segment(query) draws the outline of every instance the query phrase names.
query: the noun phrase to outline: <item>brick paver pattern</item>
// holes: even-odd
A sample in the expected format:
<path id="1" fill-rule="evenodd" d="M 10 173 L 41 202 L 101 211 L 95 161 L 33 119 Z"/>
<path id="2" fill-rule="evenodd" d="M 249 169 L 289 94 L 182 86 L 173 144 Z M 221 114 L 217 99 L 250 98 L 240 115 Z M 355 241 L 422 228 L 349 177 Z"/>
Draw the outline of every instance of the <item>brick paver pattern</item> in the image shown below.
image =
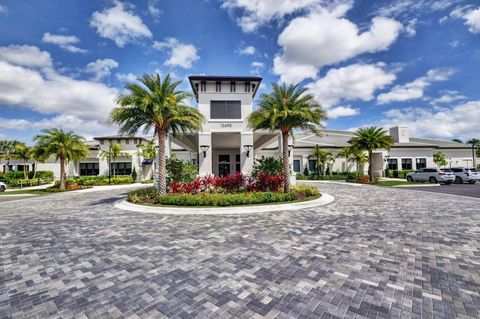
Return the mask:
<path id="1" fill-rule="evenodd" d="M 230 216 L 170 216 L 122 211 L 114 208 L 112 202 L 122 197 L 125 191 L 59 194 L 53 196 L 0 204 L 0 318 L 455 318 L 480 318 L 480 199 L 378 187 L 357 187 L 333 184 L 320 184 L 320 189 L 337 197 L 331 205 L 305 210 Z"/>

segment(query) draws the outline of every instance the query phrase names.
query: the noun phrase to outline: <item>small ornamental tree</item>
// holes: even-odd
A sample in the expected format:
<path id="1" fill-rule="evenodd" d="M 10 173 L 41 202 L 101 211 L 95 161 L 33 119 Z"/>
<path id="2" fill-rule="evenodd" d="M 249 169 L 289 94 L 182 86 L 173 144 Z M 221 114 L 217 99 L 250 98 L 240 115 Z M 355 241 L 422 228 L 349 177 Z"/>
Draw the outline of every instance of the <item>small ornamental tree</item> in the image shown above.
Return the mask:
<path id="1" fill-rule="evenodd" d="M 283 169 L 283 165 L 282 160 L 274 157 L 266 157 L 262 156 L 261 158 L 257 158 L 254 163 L 251 175 L 252 175 L 253 178 L 257 178 L 260 173 L 262 172 L 268 175 L 275 175 L 282 174 Z"/>
<path id="2" fill-rule="evenodd" d="M 448 162 L 444 153 L 440 151 L 437 151 L 433 153 L 433 161 L 436 165 L 440 167 L 445 166 L 449 163 Z"/>

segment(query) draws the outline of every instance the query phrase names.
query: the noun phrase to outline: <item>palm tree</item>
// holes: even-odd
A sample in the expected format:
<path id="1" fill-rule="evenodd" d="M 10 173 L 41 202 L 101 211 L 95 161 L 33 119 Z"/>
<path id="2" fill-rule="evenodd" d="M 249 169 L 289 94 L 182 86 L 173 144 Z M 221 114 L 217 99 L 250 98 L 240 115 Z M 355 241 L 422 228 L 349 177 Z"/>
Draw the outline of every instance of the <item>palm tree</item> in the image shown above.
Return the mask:
<path id="1" fill-rule="evenodd" d="M 15 151 L 16 145 L 20 144 L 22 143 L 16 140 L 0 140 L 0 158 L 3 158 L 6 162 L 5 169 L 5 173 L 9 172 L 10 161 L 15 158 Z"/>
<path id="2" fill-rule="evenodd" d="M 348 159 L 352 153 L 353 151 L 354 150 L 350 147 L 346 146 L 347 147 L 343 147 L 337 154 L 336 157 L 339 158 L 345 158 L 345 167 L 346 173 L 349 173 L 349 169 L 348 164 L 349 160 Z"/>
<path id="3" fill-rule="evenodd" d="M 348 162 L 352 162 L 356 163 L 356 171 L 358 175 L 360 172 L 360 166 L 369 161 L 368 160 L 367 156 L 364 153 L 363 151 L 359 151 L 354 149 L 352 149 L 352 153 L 350 154 L 348 158 Z"/>
<path id="4" fill-rule="evenodd" d="M 453 141 L 452 142 L 460 143 L 463 144 L 463 141 L 461 139 L 455 138 L 451 140 Z"/>
<path id="5" fill-rule="evenodd" d="M 316 164 L 317 172 L 323 171 L 322 172 L 322 176 L 326 175 L 325 174 L 325 169 L 326 167 L 331 165 L 335 160 L 334 156 L 333 156 L 332 152 L 320 149 L 321 148 L 317 145 L 316 145 L 313 151 L 313 156 L 317 157 L 316 158 Z"/>
<path id="6" fill-rule="evenodd" d="M 182 81 L 172 81 L 170 75 L 165 76 L 162 81 L 159 74 L 151 75 L 146 74 L 139 79 L 140 84 L 134 83 L 126 83 L 125 88 L 128 93 L 121 94 L 116 102 L 120 105 L 114 109 L 111 114 L 111 122 L 120 126 L 120 132 L 130 135 L 134 135 L 142 128 L 145 134 L 153 129 L 158 139 L 159 153 L 159 162 L 157 166 L 157 188 L 160 194 L 166 194 L 166 139 L 169 132 L 176 134 L 182 132 L 194 132 L 200 130 L 204 117 L 196 109 L 186 104 L 186 100 L 192 96 L 188 93 L 177 89 Z"/>
<path id="7" fill-rule="evenodd" d="M 48 155 L 46 155 L 46 151 L 44 148 L 37 146 L 35 146 L 30 148 L 30 156 L 31 158 L 34 162 L 34 171 L 32 179 L 35 179 L 38 170 L 37 167 L 37 163 L 46 161 L 48 159 Z"/>
<path id="8" fill-rule="evenodd" d="M 45 157 L 52 156 L 56 156 L 56 160 L 60 160 L 60 190 L 65 190 L 65 161 L 72 161 L 84 159 L 89 155 L 89 147 L 84 143 L 84 138 L 71 131 L 66 132 L 61 129 L 54 128 L 52 129 L 45 129 L 40 132 L 44 133 L 33 137 L 36 142 L 36 147 L 43 150 Z"/>
<path id="9" fill-rule="evenodd" d="M 100 152 L 100 156 L 102 159 L 106 159 L 113 160 L 113 177 L 115 177 L 116 173 L 116 159 L 119 157 L 130 157 L 129 153 L 122 152 L 122 147 L 120 144 L 116 143 L 110 143 L 108 152 L 107 150 L 101 150 Z M 109 170 L 112 170 L 111 166 Z M 108 164 L 111 165 L 111 163 Z"/>
<path id="10" fill-rule="evenodd" d="M 480 148 L 480 139 L 474 138 L 472 138 L 466 142 L 466 144 L 471 145 L 472 149 L 472 160 L 473 166 L 475 169 L 476 165 L 475 150 L 475 148 Z"/>
<path id="11" fill-rule="evenodd" d="M 141 144 L 137 146 L 139 150 L 139 154 L 143 156 L 145 158 L 151 160 L 155 159 L 156 155 L 156 147 L 155 140 L 151 140 L 146 144 Z"/>
<path id="12" fill-rule="evenodd" d="M 358 129 L 354 134 L 356 136 L 348 141 L 355 149 L 368 152 L 369 168 L 368 172 L 370 181 L 373 181 L 373 151 L 376 149 L 384 149 L 388 150 L 392 147 L 394 142 L 392 138 L 386 131 L 381 128 L 375 127 L 367 127 Z"/>
<path id="13" fill-rule="evenodd" d="M 31 158 L 31 148 L 27 146 L 27 145 L 23 143 L 20 143 L 15 146 L 15 158 L 23 161 L 23 165 L 24 179 L 28 179 L 28 174 L 27 163 Z"/>
<path id="14" fill-rule="evenodd" d="M 272 84 L 273 91 L 269 94 L 263 94 L 258 103 L 259 109 L 251 113 L 248 119 L 249 124 L 254 130 L 265 129 L 273 131 L 280 130 L 282 139 L 282 150 L 284 185 L 284 192 L 290 192 L 290 176 L 289 157 L 288 140 L 294 129 L 301 129 L 313 132 L 319 134 L 319 129 L 322 125 L 321 122 L 327 119 L 326 113 L 319 103 L 315 101 L 313 95 L 305 93 L 307 89 L 299 86 L 299 84 L 291 85 L 282 85 Z"/>

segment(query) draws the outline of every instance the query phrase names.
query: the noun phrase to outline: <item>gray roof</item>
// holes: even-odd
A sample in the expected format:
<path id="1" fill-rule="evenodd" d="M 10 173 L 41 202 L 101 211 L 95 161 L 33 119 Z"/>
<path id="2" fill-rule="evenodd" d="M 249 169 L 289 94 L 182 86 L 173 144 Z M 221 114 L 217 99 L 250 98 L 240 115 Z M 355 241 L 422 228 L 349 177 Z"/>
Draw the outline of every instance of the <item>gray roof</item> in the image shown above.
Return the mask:
<path id="1" fill-rule="evenodd" d="M 144 141 L 149 141 L 154 137 L 136 136 L 118 135 L 110 135 L 106 136 L 100 136 L 92 138 L 95 140 L 116 139 L 124 139 L 128 138 L 133 139 L 131 138 L 146 140 Z"/>
<path id="2" fill-rule="evenodd" d="M 348 131 L 330 130 L 326 129 L 321 131 L 320 137 L 312 133 L 300 132 L 294 133 L 294 148 L 312 148 L 318 145 L 323 148 L 339 149 L 351 145 L 347 142 L 356 135 L 352 132 Z M 410 142 L 406 143 L 401 143 L 395 142 L 392 148 L 431 148 L 448 149 L 469 149 L 470 146 L 460 143 L 450 141 L 446 141 L 418 138 L 410 138 Z M 276 149 L 279 143 L 275 142 L 266 147 L 266 149 Z"/>

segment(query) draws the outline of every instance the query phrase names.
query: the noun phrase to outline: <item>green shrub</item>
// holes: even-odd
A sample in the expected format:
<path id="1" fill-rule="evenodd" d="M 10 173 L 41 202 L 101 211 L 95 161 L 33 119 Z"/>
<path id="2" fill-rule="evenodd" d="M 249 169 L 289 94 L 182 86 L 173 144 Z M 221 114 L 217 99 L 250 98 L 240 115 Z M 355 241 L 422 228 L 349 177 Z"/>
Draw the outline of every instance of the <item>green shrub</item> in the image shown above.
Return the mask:
<path id="1" fill-rule="evenodd" d="M 291 188 L 291 192 L 294 194 L 296 199 L 303 199 L 314 196 L 319 196 L 320 193 L 316 187 L 309 185 L 297 185 Z"/>
<path id="2" fill-rule="evenodd" d="M 82 176 L 74 179 L 77 184 L 84 186 L 98 186 L 109 185 L 109 177 L 107 176 Z M 116 184 L 114 185 L 123 184 L 129 184 L 134 182 L 132 178 L 132 176 L 128 175 L 124 176 L 119 176 L 111 177 L 111 184 Z"/>
<path id="3" fill-rule="evenodd" d="M 415 170 L 402 170 L 398 171 L 398 178 L 404 179 L 405 177 L 406 179 L 406 175 L 411 172 L 415 172 Z"/>
<path id="4" fill-rule="evenodd" d="M 192 195 L 190 194 L 170 194 L 155 197 L 155 203 L 163 205 L 184 206 L 219 206 L 223 207 L 227 206 L 246 205 L 271 203 L 292 201 L 296 199 L 295 194 L 293 193 L 254 192 L 250 192 L 246 193 L 204 193 Z"/>
<path id="5" fill-rule="evenodd" d="M 283 167 L 282 160 L 274 157 L 265 157 L 263 156 L 260 158 L 255 159 L 251 174 L 252 177 L 256 179 L 258 175 L 262 172 L 268 175 L 274 176 L 282 173 Z"/>
<path id="6" fill-rule="evenodd" d="M 37 171 L 35 175 L 35 178 L 38 179 L 53 179 L 54 177 L 54 172 L 52 171 Z M 32 179 L 34 175 L 34 173 L 35 172 L 31 171 L 29 173 L 29 178 Z"/>
<path id="7" fill-rule="evenodd" d="M 152 201 L 158 195 L 158 193 L 157 189 L 153 187 L 148 187 L 150 188 L 145 188 L 133 191 L 128 193 L 128 201 L 134 203 Z"/>
<path id="8" fill-rule="evenodd" d="M 178 182 L 186 182 L 184 183 L 192 182 L 198 174 L 198 167 L 190 161 L 183 161 L 173 157 L 171 158 L 167 158 L 166 164 L 167 176 L 167 184 L 169 184 L 173 181 Z"/>
<path id="9" fill-rule="evenodd" d="M 296 179 L 299 180 L 347 180 L 354 179 L 358 176 L 357 175 L 356 173 L 332 173 L 332 175 L 323 175 L 311 174 L 307 176 L 303 175 L 296 175 Z"/>
<path id="10" fill-rule="evenodd" d="M 137 180 L 137 173 L 135 168 L 133 168 L 131 175 L 133 182 L 136 182 Z"/>

